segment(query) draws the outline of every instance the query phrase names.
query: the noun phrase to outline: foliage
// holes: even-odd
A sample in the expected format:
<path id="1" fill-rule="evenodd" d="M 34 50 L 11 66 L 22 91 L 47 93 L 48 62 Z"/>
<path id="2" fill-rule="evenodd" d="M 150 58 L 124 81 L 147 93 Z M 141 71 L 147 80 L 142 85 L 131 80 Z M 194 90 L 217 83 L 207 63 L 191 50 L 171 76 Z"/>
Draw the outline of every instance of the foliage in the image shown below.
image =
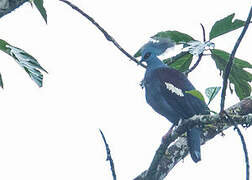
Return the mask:
<path id="1" fill-rule="evenodd" d="M 209 106 L 210 103 L 215 97 L 218 93 L 220 91 L 221 87 L 208 87 L 207 89 L 206 87 L 205 93 L 208 99 L 209 99 L 208 104 Z"/>
<path id="2" fill-rule="evenodd" d="M 198 57 L 203 54 L 204 56 L 204 51 L 210 50 L 211 57 L 215 62 L 218 69 L 223 72 L 228 61 L 230 54 L 222 50 L 214 49 L 214 43 L 207 41 L 202 43 L 191 36 L 185 33 L 180 32 L 176 31 L 171 31 L 169 30 L 160 32 L 150 38 L 157 38 L 155 37 L 164 38 L 169 38 L 177 45 L 183 44 L 183 48 L 181 52 L 175 56 L 167 59 L 163 59 L 164 63 L 182 72 L 188 71 L 193 61 L 193 57 Z M 231 73 L 229 77 L 229 82 L 234 84 L 235 91 L 237 96 L 241 99 L 245 98 L 251 94 L 251 87 L 249 83 L 252 81 L 252 75 L 247 71 L 243 68 L 252 68 L 252 65 L 247 61 L 235 58 Z M 209 36 L 210 40 L 238 29 L 244 26 L 245 22 L 236 18 L 233 22 L 233 19 L 235 15 L 234 13 L 222 19 L 215 22 L 210 31 Z M 141 56 L 141 49 L 133 56 L 137 57 Z M 209 104 L 215 96 L 215 94 L 212 98 L 207 96 L 209 99 Z M 214 90 L 219 90 L 218 88 Z"/>
<path id="3" fill-rule="evenodd" d="M 200 91 L 196 90 L 191 90 L 189 91 L 184 91 L 187 93 L 192 95 L 196 97 L 202 101 L 205 102 L 205 101 L 204 97 Z"/>
<path id="4" fill-rule="evenodd" d="M 171 64 L 170 63 L 170 67 L 171 67 L 178 70 L 182 72 L 184 72 L 189 69 L 189 67 L 193 59 L 193 55 L 188 52 L 183 53 L 183 52 L 177 55 L 178 56 L 173 57 L 163 60 L 163 62 L 167 64 L 168 62 L 173 61 L 175 62 Z"/>
<path id="5" fill-rule="evenodd" d="M 229 32 L 237 29 L 244 26 L 245 24 L 245 22 L 241 20 L 236 19 L 233 21 L 235 15 L 234 13 L 216 22 L 215 23 L 212 28 L 209 34 L 209 39 L 211 40 L 217 37 L 227 33 Z"/>
<path id="6" fill-rule="evenodd" d="M 42 87 L 43 75 L 40 71 L 43 71 L 47 73 L 47 71 L 41 67 L 41 66 L 35 58 L 23 50 L 14 46 L 11 45 L 5 41 L 1 39 L 0 40 L 0 50 L 4 52 L 14 58 L 17 63 L 24 69 L 35 83 L 40 87 Z M 30 0 L 31 5 L 33 2 L 39 11 L 46 23 L 47 23 L 47 14 L 45 9 L 43 5 L 43 0 Z M 0 87 L 4 88 L 3 87 L 3 83 L 1 73 L 0 75 Z"/>
<path id="7" fill-rule="evenodd" d="M 236 93 L 239 98 L 242 99 L 250 95 L 251 93 L 251 87 L 249 83 L 250 82 L 252 81 L 252 74 L 251 74 L 243 69 L 244 68 L 252 68 L 252 65 L 249 63 L 243 60 L 236 58 L 235 57 L 234 61 L 229 77 L 229 79 L 230 83 L 234 84 L 235 90 Z M 216 49 L 212 49 L 214 50 L 211 50 L 211 56 L 214 60 L 218 69 L 222 72 L 223 72 L 228 61 L 230 54 L 224 51 Z"/>
<path id="8" fill-rule="evenodd" d="M 48 72 L 44 69 L 43 69 L 36 59 L 32 56 L 23 50 L 14 46 L 11 45 L 5 41 L 0 39 L 0 50 L 4 52 L 14 58 L 17 63 L 24 69 L 35 83 L 40 87 L 42 87 L 43 74 L 40 71 Z M 3 83 L 0 75 L 0 86 L 3 87 Z"/>
<path id="9" fill-rule="evenodd" d="M 31 0 L 31 4 L 33 2 L 34 3 L 36 7 L 39 11 L 41 15 L 47 24 L 47 14 L 45 9 L 43 5 L 43 0 Z"/>

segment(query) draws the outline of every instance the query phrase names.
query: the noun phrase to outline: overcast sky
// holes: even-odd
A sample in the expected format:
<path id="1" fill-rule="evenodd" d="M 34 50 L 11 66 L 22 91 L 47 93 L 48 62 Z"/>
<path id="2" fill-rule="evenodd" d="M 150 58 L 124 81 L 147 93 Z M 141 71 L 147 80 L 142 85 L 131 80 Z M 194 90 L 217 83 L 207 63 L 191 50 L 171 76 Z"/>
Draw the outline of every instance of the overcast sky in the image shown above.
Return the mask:
<path id="1" fill-rule="evenodd" d="M 117 174 L 119 180 L 125 180 L 132 179 L 147 169 L 162 138 L 172 124 L 155 112 L 146 104 L 144 92 L 139 85 L 144 75 L 144 69 L 131 61 L 108 41 L 104 37 L 91 23 L 62 2 L 45 0 L 45 5 L 48 15 L 48 25 L 46 25 L 37 10 L 27 3 L 12 13 L 0 19 L 0 38 L 5 40 L 12 45 L 19 47 L 32 54 L 49 73 L 44 75 L 44 86 L 40 89 L 18 65 L 13 59 L 4 53 L 0 53 L 0 70 L 4 83 L 4 90 L 0 90 L 0 107 L 1 111 L 0 130 L 0 180 L 80 180 L 93 179 L 112 180 L 109 164 L 105 161 L 106 155 L 104 145 L 98 130 L 102 129 L 110 146 Z M 235 18 L 246 20 L 251 4 L 251 0 L 236 1 L 222 0 L 202 1 L 198 0 L 184 1 L 180 0 L 174 1 L 155 0 L 150 1 L 120 0 L 72 0 L 77 5 L 96 20 L 102 26 L 132 55 L 152 36 L 158 32 L 168 30 L 176 30 L 187 33 L 196 39 L 202 40 L 202 33 L 200 22 L 204 25 L 208 34 L 214 22 L 232 13 L 236 13 Z M 218 136 L 213 140 L 202 146 L 202 161 L 195 165 L 189 156 L 173 169 L 166 179 L 172 180 L 185 179 L 245 179 L 245 166 L 243 153 L 240 140 L 235 131 L 231 130 L 225 131 L 226 137 Z M 210 58 L 204 57 L 198 68 L 188 76 L 191 81 L 201 93 L 209 86 L 221 86 L 222 81 L 214 63 Z M 251 48 L 252 44 L 252 29 L 250 27 L 237 52 L 237 57 L 252 62 Z M 241 29 L 214 40 L 216 48 L 231 52 Z M 249 138 L 252 134 L 250 129 L 243 131 L 251 160 L 252 144 Z M 226 108 L 240 101 L 237 97 L 228 93 Z M 214 100 L 210 108 L 215 111 L 219 110 L 219 97 Z"/>

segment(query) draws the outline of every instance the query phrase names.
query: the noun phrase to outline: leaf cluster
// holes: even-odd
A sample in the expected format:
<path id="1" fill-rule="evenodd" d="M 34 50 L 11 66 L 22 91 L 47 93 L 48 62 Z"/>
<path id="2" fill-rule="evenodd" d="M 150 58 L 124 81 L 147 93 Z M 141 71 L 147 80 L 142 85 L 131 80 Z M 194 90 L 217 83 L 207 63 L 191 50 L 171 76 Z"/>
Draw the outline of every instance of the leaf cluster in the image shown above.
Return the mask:
<path id="1" fill-rule="evenodd" d="M 14 59 L 28 74 L 35 83 L 40 87 L 42 87 L 43 76 L 44 75 L 40 72 L 43 71 L 47 73 L 47 71 L 43 68 L 42 67 L 35 58 L 23 50 L 14 46 L 11 45 L 5 41 L 0 39 L 0 50 L 4 52 L 14 58 Z M 2 78 L 0 73 L 0 85 L 3 89 L 3 83 Z"/>
<path id="2" fill-rule="evenodd" d="M 204 42 L 202 43 L 198 43 L 201 41 L 196 40 L 191 36 L 185 33 L 177 31 L 163 31 L 158 33 L 150 38 L 169 38 L 177 45 L 183 44 L 183 48 L 184 48 L 195 42 L 202 45 L 207 43 L 216 38 L 235 30 L 239 29 L 245 25 L 245 21 L 237 19 L 233 20 L 235 15 L 234 13 L 226 17 L 215 22 L 210 31 L 209 36 L 209 41 Z M 252 81 L 252 74 L 245 70 L 244 68 L 252 69 L 252 65 L 248 61 L 242 60 L 238 58 L 235 58 L 230 75 L 228 79 L 230 84 L 234 85 L 235 92 L 237 96 L 238 96 L 240 100 L 251 95 L 251 87 L 249 83 Z M 163 59 L 163 62 L 171 67 L 176 69 L 182 72 L 187 72 L 192 64 L 193 57 L 194 59 L 195 54 L 192 54 L 188 51 L 183 51 L 176 55 L 176 56 L 165 59 Z M 221 71 L 220 75 L 222 75 L 225 68 L 229 59 L 230 53 L 226 52 L 224 50 L 214 49 L 203 49 L 202 53 L 195 56 L 204 55 L 204 51 L 209 51 L 211 59 L 215 62 L 217 69 Z M 141 57 L 141 49 L 133 56 L 136 57 Z M 219 92 L 219 87 L 213 87 L 218 89 Z M 209 104 L 212 100 L 210 97 Z M 209 97 L 209 94 L 205 94 Z"/>
<path id="3" fill-rule="evenodd" d="M 14 58 L 14 59 L 28 74 L 35 83 L 40 87 L 42 87 L 43 78 L 43 74 L 40 72 L 43 71 L 47 73 L 47 71 L 43 68 L 41 66 L 35 58 L 23 50 L 14 46 L 11 45 L 5 41 L 1 39 L 0 40 L 0 51 L 2 51 Z M 39 11 L 46 23 L 47 23 L 47 14 L 45 9 L 43 5 L 43 0 L 30 0 L 31 5 L 33 5 L 34 4 Z M 0 87 L 4 88 L 3 87 L 3 82 L 1 74 L 0 75 Z"/>

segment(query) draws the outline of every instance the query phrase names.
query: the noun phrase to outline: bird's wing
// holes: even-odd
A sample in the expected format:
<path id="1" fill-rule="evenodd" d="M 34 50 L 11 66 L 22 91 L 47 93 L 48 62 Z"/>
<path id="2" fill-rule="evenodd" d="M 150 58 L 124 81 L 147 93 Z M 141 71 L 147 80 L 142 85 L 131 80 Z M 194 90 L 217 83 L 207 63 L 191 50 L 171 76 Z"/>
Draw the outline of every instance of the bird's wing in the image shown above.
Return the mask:
<path id="1" fill-rule="evenodd" d="M 185 118 L 189 118 L 196 114 L 209 114 L 209 110 L 207 106 L 203 101 L 192 95 L 188 93 L 185 92 L 196 89 L 194 87 L 184 74 L 174 69 L 172 69 L 168 67 L 163 67 L 157 69 L 153 71 L 153 75 L 158 77 L 161 83 L 160 82 L 161 93 L 164 98 L 166 101 L 173 109 L 175 111 L 184 119 Z"/>

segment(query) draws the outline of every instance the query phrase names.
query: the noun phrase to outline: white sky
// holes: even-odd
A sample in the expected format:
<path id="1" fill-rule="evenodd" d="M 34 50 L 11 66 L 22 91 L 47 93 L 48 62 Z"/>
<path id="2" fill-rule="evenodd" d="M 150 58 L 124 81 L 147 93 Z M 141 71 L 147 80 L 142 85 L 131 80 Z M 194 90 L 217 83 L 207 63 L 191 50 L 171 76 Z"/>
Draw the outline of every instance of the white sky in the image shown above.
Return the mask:
<path id="1" fill-rule="evenodd" d="M 110 43 L 106 41 L 103 35 L 89 22 L 62 2 L 45 0 L 45 5 L 48 15 L 48 25 L 45 24 L 38 11 L 27 3 L 20 8 L 0 20 L 0 38 L 31 53 L 50 74 L 45 75 L 43 88 L 38 88 L 35 83 L 31 81 L 23 69 L 19 67 L 13 59 L 4 53 L 0 53 L 0 69 L 4 82 L 5 89 L 0 91 L 0 107 L 1 111 L 0 130 L 0 180 L 7 180 L 23 179 L 28 180 L 72 180 L 95 179 L 112 180 L 109 163 L 105 162 L 106 154 L 103 142 L 99 133 L 98 128 L 102 129 L 110 146 L 117 174 L 119 180 L 133 179 L 144 170 L 148 168 L 153 156 L 161 141 L 161 137 L 166 133 L 171 124 L 151 109 L 145 101 L 144 91 L 140 88 L 139 83 L 144 75 L 144 69 L 130 61 Z M 202 40 L 202 34 L 200 23 L 204 23 L 207 33 L 215 21 L 235 12 L 237 18 L 245 20 L 252 2 L 248 0 L 238 1 L 220 0 L 204 1 L 195 0 L 189 1 L 171 1 L 157 0 L 153 1 L 133 0 L 122 1 L 114 0 L 101 1 L 97 0 L 73 0 L 73 2 L 90 15 L 112 35 L 129 53 L 133 54 L 153 35 L 160 31 L 171 30 L 177 30 L 189 34 L 198 40 Z M 168 176 L 168 180 L 187 179 L 245 179 L 245 166 L 243 152 L 239 138 L 231 128 L 225 132 L 225 137 L 219 136 L 202 147 L 202 161 L 197 164 L 193 163 L 189 156 L 177 165 Z M 206 87 L 222 85 L 222 81 L 212 59 L 204 58 L 199 66 L 189 77 L 193 84 L 203 93 Z M 237 52 L 237 57 L 252 62 L 251 50 L 252 44 L 252 28 L 250 28 Z M 230 52 L 239 34 L 240 30 L 214 40 L 216 47 Z M 244 132 L 251 160 L 252 143 L 249 139 L 252 134 L 249 129 Z M 227 98 L 227 107 L 239 101 L 234 95 Z M 219 106 L 219 98 L 209 107 L 218 112 Z"/>

